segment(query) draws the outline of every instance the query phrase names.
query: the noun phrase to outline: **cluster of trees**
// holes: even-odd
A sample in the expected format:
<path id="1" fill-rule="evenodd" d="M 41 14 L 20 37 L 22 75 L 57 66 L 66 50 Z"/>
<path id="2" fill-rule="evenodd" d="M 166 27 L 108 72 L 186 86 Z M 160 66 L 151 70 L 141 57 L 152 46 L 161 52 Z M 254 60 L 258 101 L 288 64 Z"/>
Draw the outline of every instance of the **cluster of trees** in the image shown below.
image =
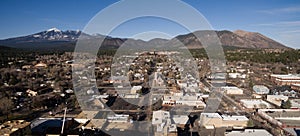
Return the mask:
<path id="1" fill-rule="evenodd" d="M 263 50 L 243 50 L 245 51 L 237 52 L 226 52 L 226 57 L 228 61 L 248 61 L 260 63 L 282 63 L 284 64 L 297 63 L 299 58 L 300 58 L 300 51 L 298 50 L 289 50 L 282 52 L 266 52 Z"/>
<path id="2" fill-rule="evenodd" d="M 7 97 L 3 97 L 1 98 L 0 99 L 0 114 L 1 116 L 5 115 L 7 120 L 8 117 L 9 115 L 10 114 L 12 109 L 14 108 L 14 104 L 12 100 Z"/>
<path id="3" fill-rule="evenodd" d="M 300 57 L 300 50 L 288 50 L 281 52 L 269 52 L 262 49 L 241 49 L 225 47 L 224 50 L 227 61 L 247 61 L 259 63 L 282 63 L 286 65 L 287 64 L 296 63 L 299 61 Z M 200 58 L 207 58 L 207 54 L 205 50 L 206 49 L 190 49 L 190 51 L 193 57 Z"/>
<path id="4" fill-rule="evenodd" d="M 5 68 L 10 67 L 9 64 L 9 62 L 13 62 L 13 64 L 18 64 L 17 60 L 24 60 L 29 61 L 27 62 L 33 61 L 37 58 L 34 58 L 38 55 L 43 55 L 58 54 L 62 54 L 66 51 L 60 50 L 32 50 L 28 49 L 28 50 L 23 49 L 19 49 L 2 46 L 0 44 L 0 68 Z"/>
<path id="5" fill-rule="evenodd" d="M 284 109 L 290 109 L 291 107 L 292 106 L 290 101 L 288 100 L 286 101 L 282 101 L 281 108 Z"/>

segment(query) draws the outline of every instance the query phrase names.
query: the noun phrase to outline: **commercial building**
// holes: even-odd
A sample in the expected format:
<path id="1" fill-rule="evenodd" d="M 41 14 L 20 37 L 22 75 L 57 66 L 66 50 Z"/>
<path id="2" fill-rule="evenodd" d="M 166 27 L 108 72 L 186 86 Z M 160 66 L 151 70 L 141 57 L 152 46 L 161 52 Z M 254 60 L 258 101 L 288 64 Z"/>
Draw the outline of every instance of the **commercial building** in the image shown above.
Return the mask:
<path id="1" fill-rule="evenodd" d="M 237 131 L 225 132 L 225 136 L 274 136 L 266 130 L 264 129 L 246 129 L 242 131 Z"/>
<path id="2" fill-rule="evenodd" d="M 108 115 L 107 119 L 109 123 L 110 122 L 128 122 L 129 120 L 129 115 L 121 114 L 116 114 L 114 115 Z"/>
<path id="3" fill-rule="evenodd" d="M 239 78 L 244 79 L 248 76 L 246 74 L 238 73 L 228 73 L 228 77 L 231 78 L 236 79 L 234 78 Z"/>
<path id="4" fill-rule="evenodd" d="M 235 128 L 238 129 L 247 127 L 247 124 L 249 120 L 246 116 L 242 116 L 230 115 L 221 115 L 222 119 L 222 123 L 224 127 L 229 127 L 229 128 L 231 127 L 235 129 Z"/>
<path id="5" fill-rule="evenodd" d="M 224 91 L 226 94 L 231 95 L 242 95 L 243 94 L 243 90 L 237 87 L 231 86 L 227 86 L 225 87 L 221 87 L 222 91 Z"/>
<path id="6" fill-rule="evenodd" d="M 202 97 L 201 96 L 193 95 L 195 96 L 186 95 L 182 96 L 168 95 L 164 95 L 162 99 L 163 99 L 162 107 L 163 106 L 188 106 L 200 108 L 205 108 L 206 106 L 206 104 L 202 101 Z"/>
<path id="7" fill-rule="evenodd" d="M 267 102 L 260 99 L 241 99 L 240 101 L 243 106 L 248 109 L 255 109 L 253 108 L 257 109 L 255 108 L 259 109 L 263 109 L 272 108 L 272 106 Z"/>
<path id="8" fill-rule="evenodd" d="M 291 104 L 291 109 L 300 109 L 300 99 L 294 99 L 290 100 Z"/>
<path id="9" fill-rule="evenodd" d="M 223 127 L 222 123 L 222 119 L 221 115 L 220 115 L 217 113 L 201 113 L 200 117 L 200 121 L 199 122 L 200 126 L 202 126 L 206 128 L 216 128 Z"/>
<path id="10" fill-rule="evenodd" d="M 81 124 L 79 125 L 81 126 L 76 127 L 82 129 L 79 131 L 83 132 L 84 131 L 87 133 L 93 132 L 95 134 L 89 134 L 91 135 L 95 135 L 96 132 L 98 132 L 98 130 L 103 130 L 108 131 L 113 134 L 116 135 L 120 135 L 123 131 L 132 129 L 133 125 L 133 123 L 129 116 L 130 115 L 122 114 L 115 114 L 109 111 L 83 111 L 85 112 L 81 112 L 74 120 Z M 94 118 L 92 119 L 90 121 L 90 118 Z M 114 132 L 119 132 L 117 133 L 112 133 Z"/>
<path id="11" fill-rule="evenodd" d="M 300 83 L 298 84 L 291 84 L 291 89 L 296 90 L 299 92 L 300 92 Z"/>
<path id="12" fill-rule="evenodd" d="M 246 127 L 249 120 L 246 116 L 238 116 L 224 115 L 220 115 L 217 113 L 201 113 L 200 118 L 199 124 L 204 127 L 208 129 L 210 128 L 214 129 L 217 128 L 221 128 L 221 127 L 230 129 L 234 128 L 235 129 L 242 129 Z"/>
<path id="13" fill-rule="evenodd" d="M 266 119 L 266 120 L 274 125 L 276 125 L 283 128 L 300 128 L 300 109 L 260 109 L 259 108 L 258 113 L 262 118 Z"/>
<path id="14" fill-rule="evenodd" d="M 177 127 L 179 127 L 184 128 L 186 124 L 190 123 L 189 122 L 189 119 L 187 115 L 171 115 L 170 112 L 161 110 L 157 111 L 154 111 L 153 113 L 152 120 L 152 124 L 155 128 L 155 135 L 167 135 L 178 132 L 177 131 Z"/>
<path id="15" fill-rule="evenodd" d="M 300 84 L 300 76 L 298 75 L 288 74 L 284 75 L 272 74 L 271 77 L 271 81 L 272 81 L 278 85 L 289 85 L 296 84 Z"/>

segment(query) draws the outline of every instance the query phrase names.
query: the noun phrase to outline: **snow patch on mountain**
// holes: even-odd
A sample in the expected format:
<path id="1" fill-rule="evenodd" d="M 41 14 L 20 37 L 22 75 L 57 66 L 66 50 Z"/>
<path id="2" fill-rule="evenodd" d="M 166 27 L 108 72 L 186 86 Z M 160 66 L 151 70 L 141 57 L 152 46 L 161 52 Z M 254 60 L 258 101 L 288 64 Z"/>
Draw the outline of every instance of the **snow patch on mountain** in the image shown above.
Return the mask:
<path id="1" fill-rule="evenodd" d="M 51 32 L 52 31 L 56 32 L 60 32 L 62 31 L 56 28 L 50 28 L 52 29 L 48 29 L 47 32 Z"/>

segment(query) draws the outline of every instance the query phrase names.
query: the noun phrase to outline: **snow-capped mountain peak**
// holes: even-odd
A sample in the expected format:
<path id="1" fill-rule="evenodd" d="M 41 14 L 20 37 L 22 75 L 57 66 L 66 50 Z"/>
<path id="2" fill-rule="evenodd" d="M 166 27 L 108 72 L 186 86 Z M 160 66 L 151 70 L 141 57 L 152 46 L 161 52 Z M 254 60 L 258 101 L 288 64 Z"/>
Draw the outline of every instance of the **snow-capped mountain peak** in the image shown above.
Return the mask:
<path id="1" fill-rule="evenodd" d="M 52 29 L 48 29 L 47 32 L 51 32 L 52 31 L 56 32 L 60 32 L 62 31 L 56 28 L 50 28 Z"/>
<path id="2" fill-rule="evenodd" d="M 79 30 L 76 31 L 70 30 L 63 31 L 56 28 L 53 28 L 40 32 L 30 35 L 21 37 L 18 37 L 18 39 L 25 39 L 32 42 L 39 42 L 44 41 L 42 42 L 53 41 L 76 41 L 79 37 L 81 35 L 81 31 Z"/>

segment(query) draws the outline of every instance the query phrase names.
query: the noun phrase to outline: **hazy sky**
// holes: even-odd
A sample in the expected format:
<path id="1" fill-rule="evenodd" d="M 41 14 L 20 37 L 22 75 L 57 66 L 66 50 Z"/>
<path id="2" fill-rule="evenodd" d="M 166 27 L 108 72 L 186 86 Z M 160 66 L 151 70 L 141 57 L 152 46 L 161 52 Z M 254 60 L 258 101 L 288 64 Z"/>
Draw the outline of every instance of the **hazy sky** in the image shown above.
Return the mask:
<path id="1" fill-rule="evenodd" d="M 300 48 L 300 0 L 183 0 L 192 6 L 205 16 L 215 30 L 235 30 L 240 29 L 248 31 L 258 32 L 270 37 L 288 46 L 295 48 Z M 118 1 L 115 0 L 59 0 L 0 0 L 0 15 L 1 19 L 0 24 L 0 39 L 2 39 L 35 33 L 41 31 L 54 27 L 63 30 L 82 30 L 87 23 L 99 12 L 106 7 Z M 187 31 L 176 24 L 169 21 L 156 18 L 142 18 L 130 21 L 122 25 L 111 33 L 112 36 L 125 37 L 130 37 L 144 31 L 162 31 L 171 36 L 187 33 Z"/>

